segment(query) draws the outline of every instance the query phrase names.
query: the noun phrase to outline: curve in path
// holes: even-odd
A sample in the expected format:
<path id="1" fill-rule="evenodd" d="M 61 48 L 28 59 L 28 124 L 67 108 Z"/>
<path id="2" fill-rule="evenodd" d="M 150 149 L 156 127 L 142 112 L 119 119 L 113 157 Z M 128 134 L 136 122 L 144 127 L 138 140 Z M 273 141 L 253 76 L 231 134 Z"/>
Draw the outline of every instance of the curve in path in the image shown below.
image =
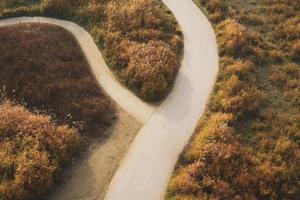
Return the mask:
<path id="1" fill-rule="evenodd" d="M 18 18 L 12 18 L 0 20 L 0 26 L 13 25 L 13 24 L 34 22 L 41 23 L 45 23 L 57 25 L 64 28 L 73 34 L 81 47 L 84 54 L 87 60 L 96 79 L 101 86 L 111 98 L 115 101 L 126 111 L 143 124 L 152 114 L 156 107 L 153 105 L 148 104 L 144 102 L 136 96 L 118 81 L 114 76 L 107 66 L 93 39 L 88 32 L 81 27 L 74 23 L 67 21 L 50 18 L 40 17 L 20 17 Z"/>
<path id="2" fill-rule="evenodd" d="M 172 91 L 162 104 L 158 107 L 145 103 L 138 98 L 118 82 L 106 65 L 102 56 L 89 33 L 79 26 L 71 22 L 49 18 L 37 17 L 29 17 L 13 18 L 0 21 L 0 26 L 11 25 L 19 23 L 36 22 L 54 24 L 62 27 L 71 32 L 75 37 L 79 43 L 91 67 L 91 69 L 96 79 L 104 90 L 126 111 L 145 125 L 139 132 L 122 162 L 111 183 L 105 198 L 107 200 L 155 200 L 162 199 L 174 166 L 180 153 L 186 144 L 192 133 L 199 117 L 203 113 L 206 102 L 213 86 L 218 67 L 218 56 L 215 35 L 212 27 L 209 22 L 194 3 L 190 0 L 163 0 L 176 17 L 183 31 L 185 48 L 182 64 L 177 77 Z"/>
<path id="3" fill-rule="evenodd" d="M 205 105 L 213 86 L 218 67 L 218 55 L 214 30 L 205 16 L 193 2 L 192 0 L 162 0 L 176 17 L 183 31 L 185 47 L 183 61 L 172 91 L 166 99 L 151 116 L 136 137 L 113 179 L 106 195 L 106 200 L 158 200 L 163 199 L 168 182 L 179 155 L 193 133 L 195 127 L 199 118 L 204 111 Z"/>

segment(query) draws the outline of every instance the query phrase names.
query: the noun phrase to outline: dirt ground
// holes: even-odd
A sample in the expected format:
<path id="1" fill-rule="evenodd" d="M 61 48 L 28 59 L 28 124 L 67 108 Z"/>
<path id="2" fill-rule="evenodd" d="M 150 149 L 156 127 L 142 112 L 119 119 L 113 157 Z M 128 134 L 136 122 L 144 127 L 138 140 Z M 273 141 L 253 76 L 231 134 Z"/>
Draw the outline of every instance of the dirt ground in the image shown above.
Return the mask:
<path id="1" fill-rule="evenodd" d="M 65 173 L 64 182 L 59 185 L 52 193 L 48 199 L 49 200 L 100 200 L 104 199 L 105 193 L 114 174 L 127 151 L 132 141 L 141 127 L 143 125 L 129 115 L 120 108 L 118 108 L 118 114 L 119 118 L 112 128 L 109 129 L 106 135 L 110 135 L 105 139 L 101 138 L 101 141 L 94 141 L 90 146 L 86 153 L 80 159 L 73 163 Z"/>

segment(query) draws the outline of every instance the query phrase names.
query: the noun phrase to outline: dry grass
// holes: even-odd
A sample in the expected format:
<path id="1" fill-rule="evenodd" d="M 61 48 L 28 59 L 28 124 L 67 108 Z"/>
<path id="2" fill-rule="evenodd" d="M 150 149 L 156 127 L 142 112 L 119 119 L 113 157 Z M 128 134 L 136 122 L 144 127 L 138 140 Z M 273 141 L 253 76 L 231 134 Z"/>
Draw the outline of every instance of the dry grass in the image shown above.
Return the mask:
<path id="1" fill-rule="evenodd" d="M 61 169 L 70 159 L 74 153 L 79 153 L 82 146 L 78 143 L 93 138 L 90 136 L 102 136 L 106 128 L 114 122 L 115 116 L 115 109 L 112 103 L 98 86 L 89 70 L 89 67 L 74 37 L 62 28 L 57 26 L 42 24 L 22 24 L 0 28 L 0 85 L 6 98 L 12 99 L 25 106 L 16 105 L 6 100 L 1 95 L 0 104 L 0 200 L 23 200 L 37 198 L 42 198 L 53 185 L 54 181 L 59 177 Z M 52 116 L 42 114 L 47 113 Z"/>
<path id="2" fill-rule="evenodd" d="M 50 117 L 44 115 L 34 114 L 30 112 L 22 106 L 13 104 L 5 99 L 0 104 L 0 161 L 0 199 L 7 200 L 20 200 L 29 199 L 33 197 L 40 197 L 44 195 L 54 182 L 55 176 L 60 169 L 61 165 L 70 159 L 72 152 L 75 152 L 79 142 L 79 135 L 77 131 L 65 125 L 60 127 L 54 123 Z"/>
<path id="3" fill-rule="evenodd" d="M 112 64 L 113 68 L 124 82 L 143 99 L 149 101 L 153 101 L 158 100 L 165 96 L 170 88 L 174 80 L 177 73 L 182 49 L 182 37 L 176 21 L 170 14 L 165 11 L 161 4 L 154 0 L 129 0 L 131 1 L 117 3 L 113 2 L 109 3 L 107 9 L 107 30 L 103 38 L 104 47 L 108 58 L 108 62 Z"/>
<path id="4" fill-rule="evenodd" d="M 200 121 L 193 138 L 181 156 L 169 185 L 166 199 L 187 200 L 204 199 L 219 200 L 224 199 L 249 200 L 262 199 L 267 200 L 296 199 L 300 196 L 299 173 L 300 159 L 299 155 L 300 109 L 300 80 L 298 42 L 300 38 L 299 31 L 299 1 L 279 0 L 246 1 L 238 0 L 200 0 L 196 3 L 206 9 L 208 16 L 214 23 L 220 49 L 220 69 L 214 91 L 207 106 L 205 114 Z"/>
<path id="5" fill-rule="evenodd" d="M 149 99 L 154 100 L 163 96 L 174 80 L 179 66 L 176 60 L 176 55 L 169 49 L 167 44 L 163 42 L 157 41 L 150 41 L 147 43 L 139 44 L 135 44 L 128 48 L 129 61 L 128 66 L 124 71 L 126 80 L 127 80 L 130 87 L 136 88 L 139 92 L 141 97 Z"/>
<path id="6" fill-rule="evenodd" d="M 131 0 L 127 1 L 123 0 L 118 1 L 110 0 L 31 0 L 26 3 L 21 0 L 6 0 L 0 6 L 0 18 L 6 18 L 20 16 L 31 16 L 35 15 L 48 16 L 72 21 L 77 23 L 87 29 L 92 35 L 97 43 L 98 47 L 103 50 L 106 61 L 118 78 L 138 95 L 145 100 L 150 101 L 157 101 L 167 94 L 171 87 L 176 73 L 171 74 L 174 76 L 171 81 L 166 81 L 166 87 L 159 88 L 160 93 L 155 86 L 145 88 L 128 80 L 130 77 L 125 75 L 124 70 L 129 67 L 130 58 L 127 54 L 128 45 L 136 49 L 142 46 L 147 46 L 148 41 L 154 41 L 158 43 L 165 43 L 161 49 L 166 49 L 173 53 L 165 54 L 170 60 L 174 60 L 172 68 L 177 71 L 183 48 L 183 37 L 178 24 L 171 12 L 164 6 L 160 0 Z M 160 74 L 157 66 L 164 62 L 159 56 L 150 64 L 153 65 L 152 70 L 157 70 L 156 74 Z M 143 58 L 134 57 L 139 60 L 139 64 L 143 64 Z M 164 75 L 160 75 L 154 78 L 159 79 Z M 148 71 L 144 71 L 145 76 Z M 149 84 L 145 82 L 140 84 Z M 157 52 L 156 56 L 160 55 Z M 169 79 L 165 76 L 164 79 Z"/>
<path id="7" fill-rule="evenodd" d="M 261 39 L 256 31 L 252 31 L 245 26 L 239 23 L 234 19 L 227 19 L 217 25 L 216 30 L 219 37 L 220 55 L 224 55 L 244 57 L 249 56 L 249 54 L 255 54 L 255 48 L 259 48 L 263 46 L 262 42 L 261 44 Z M 254 60 L 256 61 L 255 57 Z"/>
<path id="8" fill-rule="evenodd" d="M 0 86 L 5 87 L 8 98 L 15 98 L 18 102 L 25 101 L 30 109 L 36 108 L 40 110 L 48 110 L 54 114 L 59 123 L 64 122 L 68 120 L 70 125 L 74 125 L 78 128 L 83 128 L 84 133 L 98 135 L 102 134 L 102 129 L 111 124 L 115 116 L 113 107 L 111 102 L 99 88 L 92 75 L 89 70 L 89 67 L 74 37 L 63 29 L 57 26 L 38 24 L 24 24 L 8 27 L 0 28 L 0 39 L 1 43 L 0 50 L 0 68 L 1 72 L 0 77 Z"/>

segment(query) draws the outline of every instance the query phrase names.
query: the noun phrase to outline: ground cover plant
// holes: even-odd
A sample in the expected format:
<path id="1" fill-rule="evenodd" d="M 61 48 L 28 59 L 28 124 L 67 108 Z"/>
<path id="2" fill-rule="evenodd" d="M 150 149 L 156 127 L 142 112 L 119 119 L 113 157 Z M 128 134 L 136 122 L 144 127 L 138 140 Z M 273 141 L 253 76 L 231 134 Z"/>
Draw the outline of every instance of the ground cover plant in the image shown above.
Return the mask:
<path id="1" fill-rule="evenodd" d="M 0 27 L 0 91 L 1 95 L 0 104 L 0 200 L 23 200 L 35 198 L 42 198 L 51 187 L 58 177 L 62 167 L 67 163 L 74 154 L 78 154 L 81 148 L 88 140 L 96 137 L 103 136 L 105 129 L 113 123 L 116 117 L 113 103 L 98 86 L 89 70 L 89 66 L 74 36 L 60 27 L 46 24 L 31 23 L 33 24 L 21 24 L 4 27 Z"/>
<path id="2" fill-rule="evenodd" d="M 119 80 L 125 84 L 140 97 L 148 101 L 156 101 L 164 97 L 171 88 L 179 67 L 183 46 L 182 34 L 178 24 L 171 12 L 162 4 L 160 0 L 131 0 L 127 1 L 123 0 L 62 0 L 33 0 L 29 1 L 17 0 L 5 0 L 0 3 L 0 19 L 21 16 L 46 16 L 69 20 L 77 23 L 82 26 L 91 33 L 100 49 L 102 49 L 107 63 L 111 69 L 115 73 Z"/>
<path id="3" fill-rule="evenodd" d="M 220 67 L 214 90 L 211 96 L 204 115 L 200 120 L 193 137 L 181 156 L 178 162 L 168 188 L 166 199 L 179 200 L 210 199 L 219 200 L 225 199 L 246 200 L 262 199 L 267 200 L 298 199 L 300 195 L 299 179 L 300 175 L 300 150 L 299 146 L 300 132 L 300 67 L 299 63 L 300 15 L 300 1 L 278 0 L 254 0 L 250 1 L 238 0 L 196 0 L 197 5 L 205 12 L 215 28 L 219 48 L 220 62 Z"/>

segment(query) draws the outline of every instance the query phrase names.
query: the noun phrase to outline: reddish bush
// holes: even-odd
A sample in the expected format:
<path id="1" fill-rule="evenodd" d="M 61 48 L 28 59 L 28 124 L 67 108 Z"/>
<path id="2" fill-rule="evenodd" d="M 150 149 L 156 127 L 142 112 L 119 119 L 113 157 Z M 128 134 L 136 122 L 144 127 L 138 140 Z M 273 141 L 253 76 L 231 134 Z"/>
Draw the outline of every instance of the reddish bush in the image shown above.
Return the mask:
<path id="1" fill-rule="evenodd" d="M 176 55 L 171 51 L 169 49 L 168 45 L 163 42 L 153 41 L 147 42 L 149 43 L 132 45 L 129 49 L 128 52 L 130 59 L 128 66 L 126 70 L 126 77 L 129 86 L 133 88 L 138 87 L 139 95 L 143 98 L 149 100 L 154 100 L 162 97 L 166 92 L 169 88 L 175 77 L 179 66 L 179 64 L 176 59 Z"/>
<path id="2" fill-rule="evenodd" d="M 165 96 L 172 84 L 178 69 L 178 65 L 183 45 L 181 33 L 177 23 L 161 4 L 153 0 L 131 0 L 127 2 L 112 2 L 107 5 L 107 30 L 104 36 L 104 45 L 107 59 L 112 67 L 123 81 L 142 98 L 149 101 L 155 101 Z"/>
<path id="3" fill-rule="evenodd" d="M 244 26 L 231 19 L 227 19 L 218 25 L 217 28 L 219 38 L 218 42 L 221 48 L 221 54 L 230 54 L 236 56 L 242 56 L 244 57 L 253 52 L 253 47 L 259 47 L 260 45 L 260 39 L 257 33 L 249 30 Z"/>

